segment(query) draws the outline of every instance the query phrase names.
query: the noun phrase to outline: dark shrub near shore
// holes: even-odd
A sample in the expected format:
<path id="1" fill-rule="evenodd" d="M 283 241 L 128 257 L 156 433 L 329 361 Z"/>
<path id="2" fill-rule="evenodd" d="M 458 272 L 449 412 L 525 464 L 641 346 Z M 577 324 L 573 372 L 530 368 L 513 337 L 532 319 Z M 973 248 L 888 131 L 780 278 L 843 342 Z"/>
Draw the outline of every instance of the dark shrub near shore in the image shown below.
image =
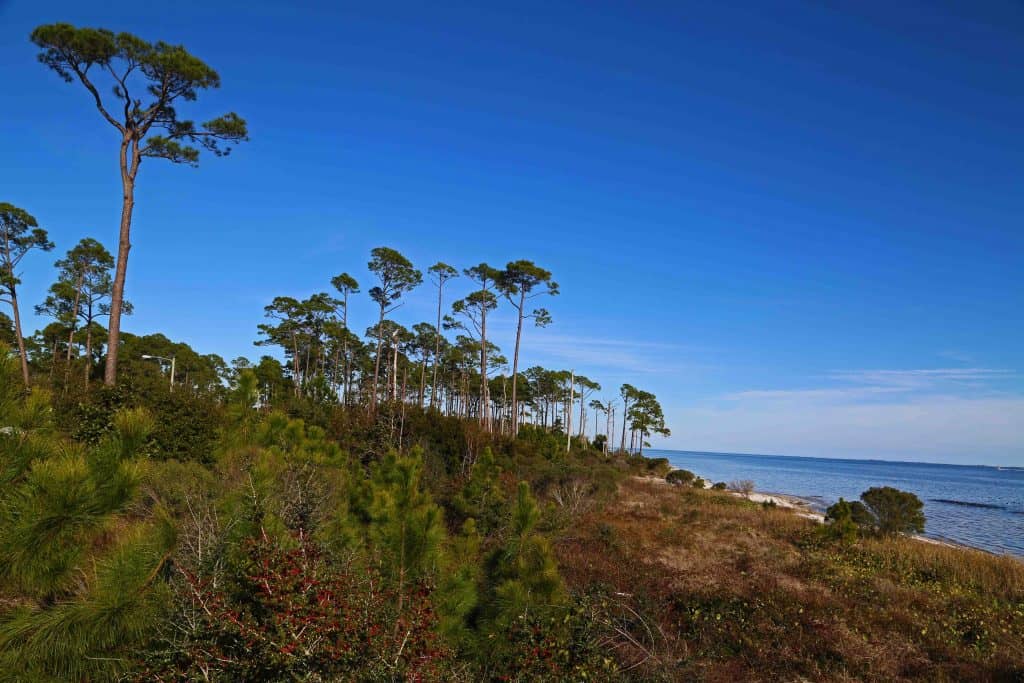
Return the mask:
<path id="1" fill-rule="evenodd" d="M 685 485 L 692 484 L 697 478 L 693 472 L 683 469 L 679 469 L 677 470 L 673 470 L 665 476 L 665 480 L 669 483 L 675 485 Z"/>
<path id="2" fill-rule="evenodd" d="M 915 494 L 902 491 L 892 487 L 873 487 L 861 494 L 861 499 L 874 520 L 876 527 L 881 534 L 909 533 L 922 533 L 925 527 L 925 517 L 923 513 L 923 504 Z"/>
<path id="3" fill-rule="evenodd" d="M 873 487 L 861 494 L 861 501 L 846 501 L 842 498 L 826 510 L 826 518 L 831 524 L 833 537 L 847 538 L 858 529 L 868 529 L 884 535 L 923 533 L 925 525 L 925 517 L 923 513 L 923 504 L 915 494 L 890 487 Z"/>

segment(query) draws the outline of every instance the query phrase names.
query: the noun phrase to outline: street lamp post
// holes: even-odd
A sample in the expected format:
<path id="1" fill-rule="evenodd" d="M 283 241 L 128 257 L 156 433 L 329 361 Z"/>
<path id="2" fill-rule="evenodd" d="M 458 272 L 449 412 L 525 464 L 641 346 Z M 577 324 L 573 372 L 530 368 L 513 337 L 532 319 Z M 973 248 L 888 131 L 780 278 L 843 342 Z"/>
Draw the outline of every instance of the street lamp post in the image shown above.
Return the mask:
<path id="1" fill-rule="evenodd" d="M 168 358 L 154 355 L 144 354 L 140 356 L 144 359 L 154 359 L 160 361 L 166 361 L 170 363 L 170 391 L 173 392 L 175 377 L 175 373 L 176 357 Z"/>

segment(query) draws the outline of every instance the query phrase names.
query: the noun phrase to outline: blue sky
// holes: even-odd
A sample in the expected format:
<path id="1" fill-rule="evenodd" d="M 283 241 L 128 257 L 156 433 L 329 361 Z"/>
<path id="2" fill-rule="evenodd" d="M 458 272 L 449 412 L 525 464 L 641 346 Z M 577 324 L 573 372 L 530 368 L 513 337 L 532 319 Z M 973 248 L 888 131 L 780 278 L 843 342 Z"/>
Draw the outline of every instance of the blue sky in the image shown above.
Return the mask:
<path id="1" fill-rule="evenodd" d="M 661 397 L 674 436 L 655 445 L 686 449 L 1024 465 L 1024 135 L 1024 7 L 1017 3 L 848 3 L 844 10 L 817 3 L 491 3 L 439 4 L 275 2 L 83 3 L 0 0 L 0 77 L 5 87 L 0 143 L 0 198 L 32 211 L 64 251 L 85 234 L 115 246 L 120 193 L 114 131 L 102 122 L 79 86 L 66 85 L 38 64 L 27 34 L 39 23 L 66 21 L 181 43 L 219 70 L 224 87 L 181 110 L 199 121 L 233 108 L 249 121 L 252 140 L 227 159 L 206 158 L 198 170 L 149 161 L 140 174 L 127 293 L 138 310 L 126 327 L 137 334 L 158 331 L 228 358 L 261 353 L 251 345 L 265 304 L 275 295 L 303 296 L 329 287 L 329 277 L 347 269 L 369 285 L 365 264 L 372 246 L 393 245 L 423 268 L 440 259 L 462 266 L 528 257 L 553 271 L 564 293 L 550 303 L 555 325 L 526 333 L 523 362 L 576 369 L 603 383 L 606 396 L 626 380 Z M 35 256 L 25 263 L 24 299 L 37 303 L 51 278 L 53 255 Z M 425 286 L 396 315 L 405 324 L 432 319 L 431 294 Z M 511 319 L 505 310 L 495 320 L 499 345 L 511 349 Z M 357 298 L 351 312 L 358 330 L 371 320 L 371 302 Z"/>

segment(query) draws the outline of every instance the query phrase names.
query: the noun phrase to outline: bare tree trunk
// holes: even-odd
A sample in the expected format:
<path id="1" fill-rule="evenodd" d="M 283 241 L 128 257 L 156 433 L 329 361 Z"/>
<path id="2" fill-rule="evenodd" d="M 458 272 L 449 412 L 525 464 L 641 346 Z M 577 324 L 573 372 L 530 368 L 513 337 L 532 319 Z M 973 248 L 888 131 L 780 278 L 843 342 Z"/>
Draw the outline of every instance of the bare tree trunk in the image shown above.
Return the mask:
<path id="1" fill-rule="evenodd" d="M 574 386 L 574 370 L 572 370 L 570 379 L 568 403 L 564 412 L 566 424 L 567 452 L 569 451 L 571 446 L 572 416 L 572 409 Z"/>
<path id="2" fill-rule="evenodd" d="M 398 444 L 398 448 L 401 453 L 404 436 L 404 425 L 406 418 L 406 414 L 407 404 L 406 400 L 407 392 L 407 387 L 408 365 L 403 366 L 402 395 L 402 403 L 400 421 Z"/>
<path id="3" fill-rule="evenodd" d="M 580 419 L 579 432 L 578 436 L 582 437 L 584 435 L 585 425 L 585 391 L 583 386 L 581 382 L 580 405 Z"/>
<path id="4" fill-rule="evenodd" d="M 501 409 L 498 413 L 499 433 L 504 434 L 505 432 L 505 426 L 508 421 L 507 383 L 506 378 L 502 374 L 502 396 Z M 515 429 L 514 424 L 511 429 Z"/>
<path id="5" fill-rule="evenodd" d="M 511 399 L 513 416 L 517 415 L 517 387 L 518 365 L 521 337 L 523 322 L 523 311 L 525 304 L 525 296 L 526 294 L 525 289 L 520 292 L 520 300 L 518 308 L 518 318 L 513 360 L 512 379 L 512 395 Z M 518 418 L 514 418 L 513 436 L 518 435 Z"/>
<path id="6" fill-rule="evenodd" d="M 620 445 L 620 450 L 625 450 L 625 438 L 627 422 L 628 408 L 628 400 L 624 398 L 623 412 L 623 416 L 622 433 Z"/>
<path id="7" fill-rule="evenodd" d="M 302 381 L 303 385 L 309 379 L 310 373 L 310 349 L 312 345 L 312 341 L 310 340 L 306 347 L 305 352 L 305 357 L 303 362 Z"/>
<path id="8" fill-rule="evenodd" d="M 58 348 L 58 343 L 56 335 L 53 340 L 51 352 L 51 366 L 48 373 L 48 377 L 52 382 L 55 367 L 57 362 Z"/>
<path id="9" fill-rule="evenodd" d="M 297 338 L 296 333 L 292 330 L 293 354 L 293 372 L 295 376 L 295 387 L 296 395 L 300 397 L 302 396 L 302 384 L 299 365 L 299 353 L 297 345 Z"/>
<path id="10" fill-rule="evenodd" d="M 343 393 L 343 404 L 348 407 L 349 403 L 349 396 L 351 388 L 350 381 L 351 376 L 349 352 L 347 346 L 347 338 L 344 344 L 344 362 Z"/>
<path id="11" fill-rule="evenodd" d="M 13 311 L 13 315 L 16 339 L 19 351 L 20 361 L 24 385 L 27 389 L 30 385 L 30 377 L 27 359 L 27 354 L 21 325 L 20 314 L 15 286 L 11 283 L 10 290 L 10 299 Z"/>
<path id="12" fill-rule="evenodd" d="M 107 356 L 104 377 L 105 385 L 112 386 L 116 383 L 120 336 L 120 327 L 128 258 L 131 247 L 130 238 L 131 223 L 134 204 L 135 177 L 140 159 L 137 144 L 133 148 L 132 162 L 129 167 L 128 154 L 132 140 L 127 136 L 123 139 L 120 151 L 120 163 L 123 193 L 123 200 L 119 234 L 118 256 L 116 262 L 115 275 L 112 292 L 109 319 Z"/>
<path id="13" fill-rule="evenodd" d="M 92 342 L 91 319 L 91 315 L 87 322 L 86 343 L 84 381 L 84 385 L 87 391 L 89 386 L 90 374 L 92 362 Z"/>
<path id="14" fill-rule="evenodd" d="M 84 272 L 79 275 L 76 287 L 72 314 L 66 357 L 66 365 L 65 369 L 62 394 L 66 394 L 70 378 L 72 354 L 72 348 L 74 341 L 79 312 L 80 301 L 84 277 Z"/>
<path id="15" fill-rule="evenodd" d="M 408 395 L 407 390 L 408 368 L 407 364 L 403 366 L 402 385 L 401 393 L 400 395 L 402 403 L 405 404 L 406 402 L 406 398 Z M 403 410 L 403 416 L 404 414 L 404 408 Z"/>
<path id="16" fill-rule="evenodd" d="M 338 381 L 339 363 L 340 350 L 335 346 L 334 355 L 332 362 L 331 385 L 337 397 L 338 390 L 341 390 L 341 382 Z"/>
<path id="17" fill-rule="evenodd" d="M 391 399 L 394 403 L 398 398 L 398 377 L 397 373 L 398 367 L 398 353 L 399 351 L 397 338 L 393 338 L 393 369 L 391 374 L 392 376 Z"/>
<path id="18" fill-rule="evenodd" d="M 348 292 L 347 288 L 344 295 L 343 320 L 343 328 L 345 335 L 343 341 L 344 369 L 343 388 L 343 405 L 348 406 L 349 399 L 350 379 L 350 362 L 348 348 L 347 308 L 348 300 Z"/>
<path id="19" fill-rule="evenodd" d="M 613 438 L 614 432 L 614 417 L 615 413 L 614 409 L 610 405 L 606 418 L 606 437 L 604 447 L 604 454 L 607 455 L 610 448 L 610 439 Z"/>
<path id="20" fill-rule="evenodd" d="M 480 332 L 481 342 L 481 394 L 480 398 L 481 402 L 480 418 L 485 430 L 490 432 L 489 405 L 489 387 L 487 377 L 487 348 L 486 325 L 486 309 L 481 306 L 481 328 Z"/>
<path id="21" fill-rule="evenodd" d="M 377 344 L 372 392 L 369 404 L 371 412 L 376 406 L 379 381 L 380 359 L 383 340 L 382 333 L 385 307 L 381 304 L 379 320 L 377 328 Z"/>
<path id="22" fill-rule="evenodd" d="M 435 331 L 435 345 L 434 354 L 432 360 L 433 366 L 432 371 L 433 377 L 432 381 L 431 398 L 430 407 L 435 407 L 435 396 L 437 392 L 438 363 L 439 359 L 439 352 L 441 337 L 442 305 L 442 293 L 444 281 L 439 273 L 438 286 L 438 294 L 437 323 Z"/>
<path id="23" fill-rule="evenodd" d="M 67 355 L 66 359 L 69 364 L 71 360 L 71 346 L 73 343 L 76 326 L 78 320 L 80 301 L 84 278 L 84 272 L 79 275 L 74 298 L 72 321 L 70 327 Z"/>
<path id="24" fill-rule="evenodd" d="M 425 379 L 426 361 L 426 357 L 422 358 L 418 398 L 418 404 L 421 410 L 423 409 L 425 394 Z"/>

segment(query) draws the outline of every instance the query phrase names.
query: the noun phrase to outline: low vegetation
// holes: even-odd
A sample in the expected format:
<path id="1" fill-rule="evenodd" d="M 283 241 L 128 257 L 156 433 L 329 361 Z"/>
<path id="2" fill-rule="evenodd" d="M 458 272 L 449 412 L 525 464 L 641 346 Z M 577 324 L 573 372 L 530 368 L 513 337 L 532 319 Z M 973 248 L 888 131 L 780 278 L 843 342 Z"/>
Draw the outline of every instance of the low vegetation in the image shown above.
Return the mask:
<path id="1" fill-rule="evenodd" d="M 614 504 L 587 512 L 555 545 L 568 585 L 611 606 L 618 635 L 611 643 L 621 670 L 641 680 L 765 681 L 786 680 L 946 680 L 1015 681 L 1024 676 L 1024 564 L 1013 558 L 922 542 L 905 536 L 860 535 L 846 542 L 832 538 L 824 526 L 780 508 L 765 508 L 728 492 L 674 487 L 648 477 L 622 480 Z"/>

